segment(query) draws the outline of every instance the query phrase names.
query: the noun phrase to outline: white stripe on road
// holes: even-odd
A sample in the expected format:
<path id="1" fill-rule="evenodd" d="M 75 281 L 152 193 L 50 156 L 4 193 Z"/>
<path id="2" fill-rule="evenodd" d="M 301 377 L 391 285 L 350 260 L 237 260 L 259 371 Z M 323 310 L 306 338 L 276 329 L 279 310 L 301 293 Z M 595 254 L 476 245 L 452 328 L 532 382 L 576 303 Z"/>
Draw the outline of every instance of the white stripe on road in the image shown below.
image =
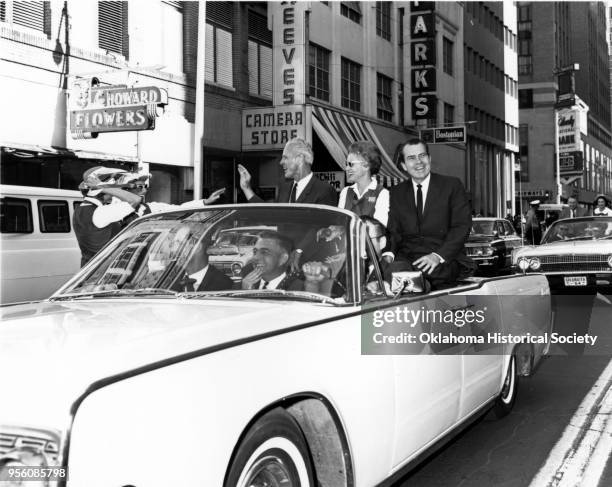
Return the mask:
<path id="1" fill-rule="evenodd" d="M 612 361 L 610 361 L 575 413 L 560 439 L 551 452 L 545 464 L 531 482 L 530 487 L 558 487 L 597 486 L 612 451 L 612 391 L 610 387 L 612 383 Z"/>

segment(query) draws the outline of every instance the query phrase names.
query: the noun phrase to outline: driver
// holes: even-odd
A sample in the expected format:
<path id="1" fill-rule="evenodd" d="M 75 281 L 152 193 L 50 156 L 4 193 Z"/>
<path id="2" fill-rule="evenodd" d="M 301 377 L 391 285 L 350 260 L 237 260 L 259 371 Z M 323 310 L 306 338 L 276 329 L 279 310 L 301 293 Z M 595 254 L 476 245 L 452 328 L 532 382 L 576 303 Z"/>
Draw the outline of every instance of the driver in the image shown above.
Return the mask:
<path id="1" fill-rule="evenodd" d="M 253 259 L 254 269 L 243 278 L 241 285 L 242 289 L 258 289 L 303 290 L 303 282 L 298 279 L 293 275 L 288 274 L 288 269 L 290 257 L 293 250 L 293 242 L 287 237 L 275 231 L 264 231 L 259 236 L 253 250 L 254 255 Z"/>

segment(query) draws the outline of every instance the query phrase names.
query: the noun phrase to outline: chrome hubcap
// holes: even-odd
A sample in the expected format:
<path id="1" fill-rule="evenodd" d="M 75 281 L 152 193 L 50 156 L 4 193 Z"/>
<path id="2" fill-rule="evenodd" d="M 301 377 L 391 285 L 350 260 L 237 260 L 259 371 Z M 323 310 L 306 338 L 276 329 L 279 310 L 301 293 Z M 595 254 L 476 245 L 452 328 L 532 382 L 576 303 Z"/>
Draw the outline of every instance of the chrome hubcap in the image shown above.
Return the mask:
<path id="1" fill-rule="evenodd" d="M 298 487 L 299 484 L 294 483 L 287 467 L 280 458 L 273 456 L 268 456 L 260 459 L 250 468 L 246 478 L 245 487 Z"/>

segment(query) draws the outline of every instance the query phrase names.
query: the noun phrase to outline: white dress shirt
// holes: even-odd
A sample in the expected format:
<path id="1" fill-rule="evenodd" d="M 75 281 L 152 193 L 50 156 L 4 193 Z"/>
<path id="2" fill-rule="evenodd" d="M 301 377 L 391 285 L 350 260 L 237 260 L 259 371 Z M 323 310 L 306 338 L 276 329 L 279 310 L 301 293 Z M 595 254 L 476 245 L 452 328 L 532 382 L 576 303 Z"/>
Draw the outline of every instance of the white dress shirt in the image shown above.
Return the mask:
<path id="1" fill-rule="evenodd" d="M 310 181 L 314 175 L 313 175 L 312 171 L 310 174 L 304 177 L 297 182 L 297 184 L 295 196 L 296 201 L 300 196 L 306 186 Z"/>
<path id="2" fill-rule="evenodd" d="M 383 188 L 379 194 L 375 204 L 375 209 L 373 217 L 374 218 L 379 221 L 386 227 L 388 222 L 389 204 L 389 192 L 387 189 Z M 343 188 L 340 194 L 338 207 L 344 209 L 348 192 L 351 187 L 360 200 L 363 194 L 369 190 L 375 190 L 377 186 L 377 182 L 374 176 L 369 184 L 361 195 L 356 184 Z"/>
<path id="3" fill-rule="evenodd" d="M 266 289 L 277 289 L 277 287 L 283 280 L 286 276 L 286 272 L 283 272 L 282 274 L 275 278 L 269 281 L 267 286 Z M 259 285 L 259 289 L 263 289 L 264 281 L 264 279 L 262 278 Z"/>
<path id="4" fill-rule="evenodd" d="M 209 267 L 209 265 L 204 266 L 201 270 L 189 275 L 190 279 L 194 279 L 195 281 L 193 285 L 194 290 L 197 290 L 204 278 Z"/>
<path id="5" fill-rule="evenodd" d="M 415 207 L 417 204 L 417 190 L 418 192 L 417 184 L 421 184 L 421 190 L 423 198 L 423 211 L 425 210 L 428 191 L 430 180 L 430 173 L 421 183 L 417 183 L 414 179 L 411 180 L 413 187 L 415 202 Z"/>
<path id="6" fill-rule="evenodd" d="M 86 197 L 84 201 L 95 204 L 99 207 L 94 211 L 92 219 L 93 224 L 98 228 L 103 228 L 114 222 L 120 221 L 127 216 L 135 212 L 139 217 L 143 215 L 146 210 L 146 206 L 142 204 L 136 209 L 127 202 L 114 198 L 114 202 L 105 205 L 95 198 L 90 198 Z M 152 213 L 157 213 L 181 209 L 201 208 L 205 206 L 203 200 L 194 200 L 178 205 L 157 202 L 146 203 Z"/>

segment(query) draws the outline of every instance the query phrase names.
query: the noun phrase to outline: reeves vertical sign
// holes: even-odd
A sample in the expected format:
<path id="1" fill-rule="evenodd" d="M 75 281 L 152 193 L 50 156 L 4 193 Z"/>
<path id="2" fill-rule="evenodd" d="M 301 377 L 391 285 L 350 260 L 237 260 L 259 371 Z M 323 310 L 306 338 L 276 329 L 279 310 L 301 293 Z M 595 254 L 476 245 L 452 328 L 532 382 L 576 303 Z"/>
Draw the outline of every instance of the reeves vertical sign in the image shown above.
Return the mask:
<path id="1" fill-rule="evenodd" d="M 306 37 L 305 18 L 308 2 L 268 2 L 268 10 L 271 14 L 273 37 L 273 102 L 274 106 L 285 105 L 304 104 L 306 100 L 306 84 L 305 67 Z"/>
<path id="2" fill-rule="evenodd" d="M 411 100 L 412 116 L 413 120 L 434 118 L 437 105 L 437 99 L 435 93 L 437 89 L 436 70 L 435 19 L 434 14 L 435 2 L 411 2 L 410 26 L 411 44 L 411 87 L 413 95 Z"/>

